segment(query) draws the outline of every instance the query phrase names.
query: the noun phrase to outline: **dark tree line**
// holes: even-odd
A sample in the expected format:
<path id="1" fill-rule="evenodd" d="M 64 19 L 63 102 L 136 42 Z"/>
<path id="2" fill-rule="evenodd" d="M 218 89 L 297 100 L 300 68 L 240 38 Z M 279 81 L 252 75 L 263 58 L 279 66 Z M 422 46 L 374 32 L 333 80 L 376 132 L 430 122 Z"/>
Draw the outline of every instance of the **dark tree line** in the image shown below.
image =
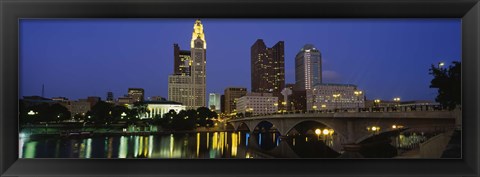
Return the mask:
<path id="1" fill-rule="evenodd" d="M 167 113 L 162 116 L 164 117 L 156 116 L 155 121 L 163 128 L 169 130 L 193 130 L 197 127 L 211 127 L 215 125 L 212 119 L 217 118 L 217 112 L 212 111 L 205 107 L 201 107 L 196 110 L 191 109 L 189 110 L 183 110 L 177 113 L 173 110 L 171 110 Z"/>
<path id="2" fill-rule="evenodd" d="M 446 107 L 451 110 L 456 108 L 458 104 L 461 105 L 461 62 L 454 62 L 447 68 L 437 67 L 433 64 L 429 70 L 431 72 L 429 73 L 435 77 L 431 81 L 430 88 L 438 88 L 438 93 L 435 101 L 439 102 L 442 106 Z"/>
<path id="3" fill-rule="evenodd" d="M 123 105 L 116 105 L 102 101 L 100 101 L 93 106 L 90 111 L 88 111 L 84 117 L 85 121 L 93 123 L 98 124 L 112 123 L 120 121 L 124 121 L 132 123 L 140 119 L 139 118 L 138 115 L 142 113 L 146 112 L 146 106 L 139 103 L 135 103 L 132 109 L 130 109 Z M 122 117 L 123 112 L 126 114 Z"/>
<path id="4" fill-rule="evenodd" d="M 20 101 L 19 108 L 19 114 L 20 120 L 19 120 L 21 125 L 27 124 L 31 124 L 43 122 L 58 122 L 70 119 L 71 118 L 71 114 L 69 110 L 65 107 L 62 105 L 58 103 L 52 104 L 44 103 L 31 106 L 27 107 L 23 102 L 24 101 Z"/>

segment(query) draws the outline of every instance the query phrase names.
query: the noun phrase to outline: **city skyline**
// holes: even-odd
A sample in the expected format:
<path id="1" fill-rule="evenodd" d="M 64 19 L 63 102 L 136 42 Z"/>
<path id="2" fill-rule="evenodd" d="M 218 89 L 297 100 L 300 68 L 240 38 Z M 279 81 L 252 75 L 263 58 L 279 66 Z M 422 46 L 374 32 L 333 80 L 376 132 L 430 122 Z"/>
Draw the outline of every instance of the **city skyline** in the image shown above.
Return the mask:
<path id="1" fill-rule="evenodd" d="M 273 46 L 276 41 L 285 41 L 285 83 L 295 83 L 295 56 L 305 44 L 315 44 L 322 54 L 324 83 L 356 84 L 369 99 L 379 98 L 388 100 L 399 96 L 403 100 L 424 99 L 433 100 L 437 90 L 428 88 L 432 77 L 428 73 L 429 65 L 444 61 L 448 66 L 451 61 L 460 61 L 460 19 L 412 20 L 289 20 L 246 20 L 202 19 L 205 29 L 206 38 L 209 42 L 207 56 L 207 93 L 222 92 L 225 88 L 234 86 L 247 87 L 250 92 L 250 46 L 258 39 L 263 39 L 267 46 Z M 84 98 L 88 96 L 100 96 L 103 100 L 111 90 L 117 98 L 125 94 L 128 88 L 137 87 L 145 89 L 145 97 L 158 96 L 167 97 L 168 75 L 174 72 L 172 46 L 177 42 L 182 49 L 188 48 L 188 39 L 192 29 L 191 25 L 194 19 L 128 20 L 21 20 L 20 27 L 20 96 L 39 95 L 45 83 L 46 97 L 64 96 L 73 99 Z M 312 28 L 324 33 L 311 34 Z M 116 29 L 110 34 L 105 33 L 110 29 Z M 408 35 L 391 36 L 404 33 Z M 65 62 L 64 58 L 73 58 Z M 100 80 L 91 81 L 92 77 Z M 299 25 L 305 28 L 296 29 Z M 251 35 L 245 38 L 244 33 Z M 51 67 L 53 71 L 45 71 Z M 284 34 L 289 31 L 294 34 Z M 155 38 L 150 35 L 160 35 Z M 236 66 L 224 68 L 230 65 Z"/>

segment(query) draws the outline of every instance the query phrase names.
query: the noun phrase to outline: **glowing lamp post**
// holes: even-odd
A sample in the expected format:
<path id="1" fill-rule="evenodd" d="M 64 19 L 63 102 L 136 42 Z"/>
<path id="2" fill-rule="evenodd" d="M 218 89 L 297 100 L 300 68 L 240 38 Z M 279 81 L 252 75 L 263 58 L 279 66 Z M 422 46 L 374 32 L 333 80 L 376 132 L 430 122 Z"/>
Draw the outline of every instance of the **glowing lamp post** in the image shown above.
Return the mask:
<path id="1" fill-rule="evenodd" d="M 442 68 L 445 64 L 444 62 L 439 62 L 438 64 L 438 68 Z"/>
<path id="2" fill-rule="evenodd" d="M 396 103 L 396 105 L 394 106 L 398 107 L 399 106 L 400 98 L 401 97 L 397 97 L 393 99 Z"/>
<path id="3" fill-rule="evenodd" d="M 122 119 L 126 116 L 128 115 L 124 112 L 121 114 L 121 119 Z"/>
<path id="4" fill-rule="evenodd" d="M 380 131 L 380 127 L 376 126 L 370 126 L 372 127 L 367 127 L 367 129 L 368 131 L 373 133 L 374 134 L 378 133 Z"/>
<path id="5" fill-rule="evenodd" d="M 319 140 L 319 137 L 322 132 L 320 129 L 316 129 L 315 132 L 315 133 L 317 136 L 317 140 Z"/>
<path id="6" fill-rule="evenodd" d="M 357 110 L 359 110 L 359 104 L 360 100 L 359 99 L 359 95 L 363 94 L 362 93 L 362 91 L 354 91 L 355 96 L 356 94 L 357 100 Z"/>
<path id="7" fill-rule="evenodd" d="M 32 110 L 31 110 L 26 114 L 31 115 L 35 115 L 35 112 Z"/>

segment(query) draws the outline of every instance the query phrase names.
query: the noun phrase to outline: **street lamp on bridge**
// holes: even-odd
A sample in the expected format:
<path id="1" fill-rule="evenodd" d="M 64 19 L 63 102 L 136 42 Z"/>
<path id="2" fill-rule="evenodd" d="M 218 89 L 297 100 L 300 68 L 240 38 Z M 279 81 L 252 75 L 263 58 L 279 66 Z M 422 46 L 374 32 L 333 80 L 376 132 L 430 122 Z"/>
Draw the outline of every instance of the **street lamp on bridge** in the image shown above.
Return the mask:
<path id="1" fill-rule="evenodd" d="M 357 100 L 357 110 L 359 110 L 359 104 L 360 100 L 359 99 L 359 95 L 363 94 L 362 93 L 362 91 L 354 91 L 355 96 L 356 94 Z"/>
<path id="2" fill-rule="evenodd" d="M 398 107 L 399 106 L 400 98 L 401 97 L 397 97 L 393 99 L 394 101 L 395 103 L 396 101 L 396 105 L 394 106 Z"/>

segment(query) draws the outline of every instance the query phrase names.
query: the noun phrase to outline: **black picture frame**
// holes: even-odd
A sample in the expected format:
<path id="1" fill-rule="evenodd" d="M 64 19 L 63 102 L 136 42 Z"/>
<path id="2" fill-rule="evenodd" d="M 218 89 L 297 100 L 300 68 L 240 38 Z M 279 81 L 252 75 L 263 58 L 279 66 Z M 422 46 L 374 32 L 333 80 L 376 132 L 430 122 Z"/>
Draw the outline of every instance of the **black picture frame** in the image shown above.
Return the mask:
<path id="1" fill-rule="evenodd" d="M 111 0 L 0 0 L 1 39 L 0 56 L 0 171 L 1 176 L 479 176 L 479 170 L 479 110 L 480 26 L 480 4 L 478 0 L 311 0 L 236 0 L 156 0 L 126 1 Z M 258 159 L 253 160 L 249 159 L 142 159 L 18 159 L 18 57 L 18 23 L 20 18 L 462 18 L 462 99 L 463 130 L 462 135 L 462 159 L 344 159 Z"/>

